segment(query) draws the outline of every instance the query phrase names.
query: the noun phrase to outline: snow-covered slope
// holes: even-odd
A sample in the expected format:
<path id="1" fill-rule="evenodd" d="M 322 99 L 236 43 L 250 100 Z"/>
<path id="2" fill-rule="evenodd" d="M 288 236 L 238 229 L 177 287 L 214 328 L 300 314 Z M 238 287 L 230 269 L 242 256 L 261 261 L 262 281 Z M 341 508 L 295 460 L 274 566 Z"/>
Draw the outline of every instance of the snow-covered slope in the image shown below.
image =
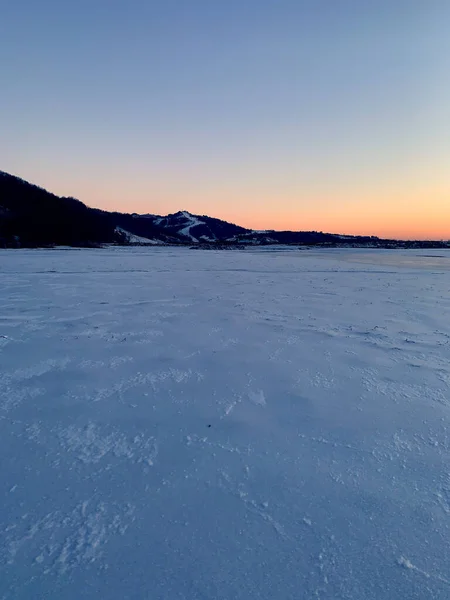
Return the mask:
<path id="1" fill-rule="evenodd" d="M 120 227 L 116 227 L 115 231 L 123 236 L 128 244 L 135 245 L 152 245 L 161 244 L 160 240 L 151 239 L 136 235 L 129 232 Z"/>
<path id="2" fill-rule="evenodd" d="M 319 232 L 285 231 L 253 231 L 216 218 L 194 215 L 184 210 L 167 216 L 114 213 L 91 208 L 76 199 L 59 197 L 41 188 L 0 170 L 0 247 L 38 247 L 55 245 L 88 247 L 114 243 L 131 244 L 163 243 L 169 244 L 225 243 L 231 245 L 297 244 L 302 245 L 343 245 L 375 246 L 386 245 L 399 247 L 403 244 L 369 237 L 343 236 Z M 439 242 L 422 242 L 407 242 L 410 247 L 442 247 L 450 245 Z"/>
<path id="3" fill-rule="evenodd" d="M 159 227 L 163 231 L 170 235 L 179 236 L 181 240 L 196 243 L 202 241 L 210 242 L 227 240 L 228 239 L 249 232 L 246 229 L 222 220 L 205 216 L 194 215 L 187 211 L 181 211 L 165 216 L 153 215 L 149 214 L 145 215 L 132 215 L 137 219 L 147 219 L 155 226 Z"/>
<path id="4" fill-rule="evenodd" d="M 143 599 L 326 600 L 447 600 L 450 596 L 448 553 L 450 541 L 450 387 L 450 253 L 299 251 L 193 252 L 186 248 L 134 248 L 99 250 L 0 251 L 0 433 L 1 475 L 0 597 L 4 600 L 139 600 Z"/>
<path id="5" fill-rule="evenodd" d="M 200 225 L 206 225 L 198 218 L 183 210 L 182 215 L 188 222 L 188 224 L 180 230 L 180 234 L 190 238 L 194 241 L 198 241 L 198 239 L 193 236 L 191 232 L 192 228 L 197 227 Z M 212 239 L 205 236 L 202 236 L 206 239 Z"/>

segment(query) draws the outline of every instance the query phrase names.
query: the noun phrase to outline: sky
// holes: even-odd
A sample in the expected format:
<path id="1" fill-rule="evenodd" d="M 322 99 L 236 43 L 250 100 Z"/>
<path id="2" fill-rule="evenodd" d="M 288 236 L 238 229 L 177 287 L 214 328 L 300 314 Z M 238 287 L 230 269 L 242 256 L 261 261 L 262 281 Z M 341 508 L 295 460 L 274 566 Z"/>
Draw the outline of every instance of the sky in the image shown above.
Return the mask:
<path id="1" fill-rule="evenodd" d="M 110 210 L 164 214 L 183 210 L 213 216 L 258 229 L 300 229 L 409 238 L 450 239 L 450 0 L 170 0 L 2 0 L 0 24 L 0 169 L 20 176 L 59 195 L 75 196 L 88 205 Z"/>

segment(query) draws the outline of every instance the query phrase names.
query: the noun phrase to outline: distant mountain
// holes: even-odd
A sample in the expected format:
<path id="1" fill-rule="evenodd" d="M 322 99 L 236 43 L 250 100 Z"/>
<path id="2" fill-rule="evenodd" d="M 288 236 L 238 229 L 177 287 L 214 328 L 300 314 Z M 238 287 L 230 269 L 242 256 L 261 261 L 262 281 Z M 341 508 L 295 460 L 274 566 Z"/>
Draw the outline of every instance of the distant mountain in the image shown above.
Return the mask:
<path id="1" fill-rule="evenodd" d="M 156 226 L 148 219 L 120 213 L 112 213 L 88 207 L 80 201 L 73 198 L 59 197 L 39 187 L 7 173 L 0 171 L 0 246 L 12 247 L 16 246 L 29 247 L 53 245 L 92 246 L 108 243 L 128 244 L 133 243 L 182 243 L 182 236 L 173 235 Z"/>
<path id="2" fill-rule="evenodd" d="M 80 246 L 96 246 L 104 244 L 139 245 L 173 244 L 217 246 L 282 244 L 317 246 L 409 247 L 449 247 L 450 245 L 440 242 L 399 242 L 365 236 L 346 236 L 319 232 L 267 231 L 254 231 L 212 217 L 195 215 L 185 210 L 165 216 L 148 214 L 144 215 L 109 212 L 91 208 L 71 197 L 59 197 L 39 187 L 0 170 L 0 247 L 32 247 L 57 245 Z"/>
<path id="3" fill-rule="evenodd" d="M 141 215 L 133 214 L 134 218 L 139 220 L 144 218 L 151 222 L 156 226 L 162 229 L 170 235 L 176 236 L 194 243 L 201 242 L 212 242 L 223 241 L 240 235 L 249 233 L 249 230 L 222 220 L 205 216 L 194 215 L 186 211 L 181 211 L 166 216 L 152 215 Z"/>
<path id="4" fill-rule="evenodd" d="M 0 245 L 12 245 L 31 246 L 53 244 L 82 245 L 89 243 L 113 242 L 115 238 L 113 225 L 106 214 L 89 208 L 79 201 L 72 198 L 61 198 L 21 179 L 0 171 Z"/>
<path id="5" fill-rule="evenodd" d="M 187 210 L 165 216 L 113 213 L 90 208 L 78 200 L 71 198 L 59 197 L 39 187 L 7 173 L 0 171 L 0 246 L 23 246 L 27 247 L 51 245 L 89 246 L 107 243 L 132 244 L 185 244 L 223 241 L 241 234 L 247 234 L 249 230 L 212 217 L 192 215 Z"/>

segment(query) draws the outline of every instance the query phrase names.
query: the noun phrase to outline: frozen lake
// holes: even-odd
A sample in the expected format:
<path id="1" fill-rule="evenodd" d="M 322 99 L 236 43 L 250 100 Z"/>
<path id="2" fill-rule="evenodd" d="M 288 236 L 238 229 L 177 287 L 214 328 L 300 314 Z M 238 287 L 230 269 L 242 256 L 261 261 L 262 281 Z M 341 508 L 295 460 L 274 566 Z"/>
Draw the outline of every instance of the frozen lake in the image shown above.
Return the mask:
<path id="1" fill-rule="evenodd" d="M 268 249 L 222 252 L 167 248 L 115 248 L 104 250 L 0 250 L 0 498 L 0 600 L 95 600 L 336 599 L 359 600 L 448 600 L 450 591 L 450 251 L 300 250 Z"/>

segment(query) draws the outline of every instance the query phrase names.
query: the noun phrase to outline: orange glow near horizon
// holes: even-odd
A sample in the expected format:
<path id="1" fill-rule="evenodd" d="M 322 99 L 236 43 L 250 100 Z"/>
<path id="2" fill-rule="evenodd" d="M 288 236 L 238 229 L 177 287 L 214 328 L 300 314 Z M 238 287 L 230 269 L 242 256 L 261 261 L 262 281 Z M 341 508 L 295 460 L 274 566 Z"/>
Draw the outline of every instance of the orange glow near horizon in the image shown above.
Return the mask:
<path id="1" fill-rule="evenodd" d="M 208 201 L 170 200 L 164 203 L 146 202 L 130 202 L 125 209 L 123 202 L 112 205 L 105 202 L 101 208 L 141 213 L 167 214 L 181 210 L 187 210 L 194 214 L 206 215 L 228 221 L 249 229 L 266 230 L 319 231 L 352 235 L 373 235 L 381 238 L 429 240 L 450 240 L 450 201 L 444 199 L 427 202 L 421 198 L 417 198 L 413 201 L 389 201 L 359 205 L 355 202 L 343 203 L 328 203 L 325 208 L 317 203 L 317 208 L 290 201 L 276 200 L 259 208 L 247 201 L 229 203 L 218 200 L 213 204 Z"/>
<path id="2" fill-rule="evenodd" d="M 362 219 L 358 222 L 350 222 L 343 219 L 338 220 L 326 219 L 303 219 L 274 222 L 267 226 L 267 221 L 255 219 L 241 220 L 238 224 L 249 229 L 266 230 L 319 231 L 327 233 L 336 233 L 346 235 L 374 236 L 387 239 L 422 240 L 450 240 L 450 227 L 444 225 L 442 221 L 426 223 L 421 222 L 417 223 L 409 221 L 400 226 L 393 222 L 390 226 L 383 221 L 368 223 Z M 450 222 L 450 214 L 446 220 Z M 228 219 L 233 222 L 233 219 Z"/>
<path id="3" fill-rule="evenodd" d="M 108 179 L 84 173 L 78 180 L 71 173 L 60 171 L 37 172 L 26 179 L 62 196 L 74 196 L 89 206 L 111 211 L 163 215 L 183 210 L 196 214 L 214 217 L 251 229 L 320 231 L 347 235 L 374 235 L 382 238 L 450 240 L 450 185 L 439 184 L 429 185 L 430 175 L 423 181 L 412 181 L 408 190 L 398 182 L 394 185 L 379 184 L 377 188 L 367 189 L 359 181 L 352 181 L 350 185 L 340 187 L 333 181 L 307 186 L 301 194 L 293 186 L 255 185 L 251 182 L 246 185 L 227 185 L 222 182 L 181 180 L 176 183 L 157 180 L 150 175 L 125 179 L 112 174 Z"/>
<path id="4" fill-rule="evenodd" d="M 272 221 L 261 216 L 256 218 L 241 219 L 231 216 L 224 219 L 250 229 L 262 230 L 323 231 L 321 232 L 349 235 L 375 236 L 388 239 L 423 240 L 450 240 L 450 213 L 444 218 L 439 217 L 426 220 L 420 219 L 405 219 L 403 223 L 394 220 L 388 222 L 383 218 L 370 220 L 363 217 L 353 218 L 342 215 L 338 218 L 331 217 L 327 218 L 282 218 Z"/>
<path id="5" fill-rule="evenodd" d="M 328 205 L 327 209 L 317 208 L 293 209 L 290 214 L 275 213 L 250 215 L 240 219 L 239 224 L 245 227 L 257 229 L 294 230 L 311 230 L 352 235 L 373 235 L 381 238 L 429 240 L 450 240 L 450 199 L 444 198 L 427 201 L 421 197 L 404 201 L 397 200 L 372 202 L 369 204 L 347 203 Z"/>
<path id="6" fill-rule="evenodd" d="M 206 215 L 225 220 L 250 229 L 319 231 L 352 235 L 374 235 L 382 238 L 430 240 L 450 240 L 450 190 L 434 190 L 429 195 L 424 191 L 418 193 L 414 196 L 406 194 L 385 195 L 378 199 L 375 194 L 363 201 L 358 199 L 345 200 L 341 198 L 325 201 L 318 199 L 306 201 L 297 199 L 290 194 L 285 198 L 272 196 L 249 197 L 228 193 L 214 194 L 212 190 L 202 194 L 175 193 L 167 194 L 154 192 L 148 195 L 159 199 L 159 201 L 138 200 L 140 194 L 136 193 L 136 200 L 129 201 L 124 205 L 123 199 L 102 203 L 101 208 L 141 213 L 167 214 L 181 210 L 187 210 L 194 214 Z M 100 206 L 100 203 L 94 201 L 87 204 Z"/>

